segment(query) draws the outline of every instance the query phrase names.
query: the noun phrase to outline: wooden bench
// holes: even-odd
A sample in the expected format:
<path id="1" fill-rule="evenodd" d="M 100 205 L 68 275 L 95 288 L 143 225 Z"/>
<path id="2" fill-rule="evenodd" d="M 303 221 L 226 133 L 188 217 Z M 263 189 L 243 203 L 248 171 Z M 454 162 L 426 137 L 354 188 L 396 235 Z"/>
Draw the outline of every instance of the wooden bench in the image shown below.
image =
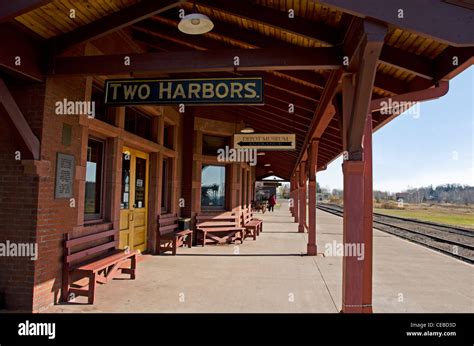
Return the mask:
<path id="1" fill-rule="evenodd" d="M 243 244 L 245 228 L 240 226 L 240 218 L 238 214 L 229 212 L 218 214 L 197 214 L 196 219 L 197 240 L 203 247 L 207 243 L 216 243 L 221 244 L 234 242 L 238 239 Z"/>
<path id="2" fill-rule="evenodd" d="M 242 220 L 242 225 L 246 230 L 245 234 L 245 238 L 252 236 L 255 241 L 258 235 L 259 235 L 262 228 L 263 223 L 261 220 L 257 219 L 252 219 L 252 215 L 249 209 L 244 209 L 241 214 Z"/>
<path id="3" fill-rule="evenodd" d="M 65 235 L 64 243 L 65 255 L 64 253 L 62 300 L 66 302 L 70 300 L 70 295 L 79 296 L 87 296 L 89 305 L 94 303 L 96 287 L 97 283 L 105 284 L 119 274 L 124 273 L 129 274 L 131 280 L 135 279 L 136 273 L 137 256 L 140 252 L 136 251 L 121 250 L 117 249 L 118 243 L 118 232 L 115 230 L 108 230 L 72 239 L 69 233 Z M 73 288 L 74 283 L 88 277 L 88 284 L 78 288 Z M 129 268 L 122 267 L 126 262 L 130 262 Z"/>
<path id="4" fill-rule="evenodd" d="M 255 221 L 260 222 L 260 226 L 259 228 L 258 235 L 263 232 L 263 220 L 258 218 L 255 218 L 251 208 L 249 208 L 249 212 L 251 221 Z"/>
<path id="5" fill-rule="evenodd" d="M 178 218 L 176 214 L 165 214 L 158 216 L 157 224 L 158 230 L 157 234 L 158 238 L 158 246 L 160 253 L 164 252 L 171 251 L 173 255 L 176 255 L 176 248 L 182 246 L 186 242 L 188 247 L 191 248 L 192 246 L 192 230 L 178 230 Z"/>

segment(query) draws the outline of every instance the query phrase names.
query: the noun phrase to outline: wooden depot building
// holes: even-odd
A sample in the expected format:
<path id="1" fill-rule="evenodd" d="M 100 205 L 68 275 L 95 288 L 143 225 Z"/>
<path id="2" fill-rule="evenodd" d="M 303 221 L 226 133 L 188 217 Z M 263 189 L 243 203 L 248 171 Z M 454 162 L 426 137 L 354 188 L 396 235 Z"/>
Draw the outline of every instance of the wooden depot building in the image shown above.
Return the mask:
<path id="1" fill-rule="evenodd" d="M 342 153 L 344 157 L 344 243 L 365 243 L 365 260 L 345 256 L 343 271 L 343 312 L 372 312 L 372 183 L 371 134 L 417 102 L 437 98 L 447 93 L 449 80 L 472 64 L 474 50 L 472 5 L 470 1 L 450 0 L 417 1 L 285 0 L 228 1 L 118 0 L 107 1 L 28 0 L 1 2 L 0 12 L 0 244 L 37 246 L 36 258 L 0 255 L 0 308 L 38 312 L 63 299 L 68 262 L 91 253 L 80 249 L 76 255 L 69 252 L 72 246 L 86 246 L 86 241 L 97 242 L 103 233 L 112 239 L 94 247 L 95 251 L 125 249 L 159 255 L 158 227 L 165 214 L 191 218 L 191 228 L 200 214 L 240 213 L 248 209 L 255 193 L 255 181 L 274 174 L 291 182 L 292 212 L 301 232 L 308 232 L 308 255 L 316 255 L 316 175 Z M 217 154 L 220 149 L 237 147 L 257 148 L 258 161 L 221 160 Z"/>

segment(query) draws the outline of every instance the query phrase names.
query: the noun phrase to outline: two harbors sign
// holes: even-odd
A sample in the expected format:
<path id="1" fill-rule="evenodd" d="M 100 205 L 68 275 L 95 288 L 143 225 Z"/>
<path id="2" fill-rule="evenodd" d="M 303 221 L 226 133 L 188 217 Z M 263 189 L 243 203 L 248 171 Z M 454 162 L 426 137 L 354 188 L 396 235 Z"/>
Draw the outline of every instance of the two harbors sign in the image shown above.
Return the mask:
<path id="1" fill-rule="evenodd" d="M 259 105 L 263 104 L 263 80 L 259 77 L 252 78 L 213 78 L 191 79 L 129 79 L 107 80 L 105 86 L 105 103 L 109 105 L 170 104 L 203 105 Z"/>

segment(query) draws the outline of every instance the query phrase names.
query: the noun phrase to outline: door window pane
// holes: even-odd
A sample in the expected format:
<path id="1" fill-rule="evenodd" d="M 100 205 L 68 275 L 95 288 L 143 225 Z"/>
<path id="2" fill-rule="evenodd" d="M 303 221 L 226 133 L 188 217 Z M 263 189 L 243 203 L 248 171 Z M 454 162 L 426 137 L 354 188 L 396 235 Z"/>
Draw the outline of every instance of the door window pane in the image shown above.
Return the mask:
<path id="1" fill-rule="evenodd" d="M 135 202 L 134 208 L 145 208 L 145 202 L 146 180 L 146 159 L 136 157 L 136 168 L 135 191 Z"/>
<path id="2" fill-rule="evenodd" d="M 85 198 L 85 206 L 84 211 L 86 220 L 97 219 L 101 217 L 101 204 L 102 174 L 103 146 L 102 142 L 91 139 L 89 139 L 88 144 L 87 152 L 86 175 Z"/>
<path id="3" fill-rule="evenodd" d="M 130 169 L 131 157 L 130 153 L 127 152 L 122 154 L 122 181 L 121 204 L 121 209 L 129 209 L 130 191 Z"/>
<path id="4" fill-rule="evenodd" d="M 225 209 L 225 166 L 209 165 L 202 165 L 201 200 L 201 206 L 204 208 L 208 208 Z"/>
<path id="5" fill-rule="evenodd" d="M 168 159 L 164 159 L 163 161 L 162 174 L 162 202 L 162 207 L 161 205 L 162 212 L 165 212 L 169 210 L 168 205 Z"/>

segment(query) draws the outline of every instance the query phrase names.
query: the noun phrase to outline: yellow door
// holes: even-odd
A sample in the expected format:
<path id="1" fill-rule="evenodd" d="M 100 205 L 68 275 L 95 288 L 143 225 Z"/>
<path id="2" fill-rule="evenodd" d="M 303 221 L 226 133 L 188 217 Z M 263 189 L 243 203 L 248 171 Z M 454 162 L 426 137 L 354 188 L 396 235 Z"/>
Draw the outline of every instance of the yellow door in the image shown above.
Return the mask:
<path id="1" fill-rule="evenodd" d="M 124 250 L 127 246 L 131 250 L 138 250 L 143 251 L 146 249 L 147 231 L 147 211 L 148 179 L 148 154 L 125 147 L 124 146 L 122 157 L 122 182 L 121 201 L 120 222 L 119 247 Z"/>

